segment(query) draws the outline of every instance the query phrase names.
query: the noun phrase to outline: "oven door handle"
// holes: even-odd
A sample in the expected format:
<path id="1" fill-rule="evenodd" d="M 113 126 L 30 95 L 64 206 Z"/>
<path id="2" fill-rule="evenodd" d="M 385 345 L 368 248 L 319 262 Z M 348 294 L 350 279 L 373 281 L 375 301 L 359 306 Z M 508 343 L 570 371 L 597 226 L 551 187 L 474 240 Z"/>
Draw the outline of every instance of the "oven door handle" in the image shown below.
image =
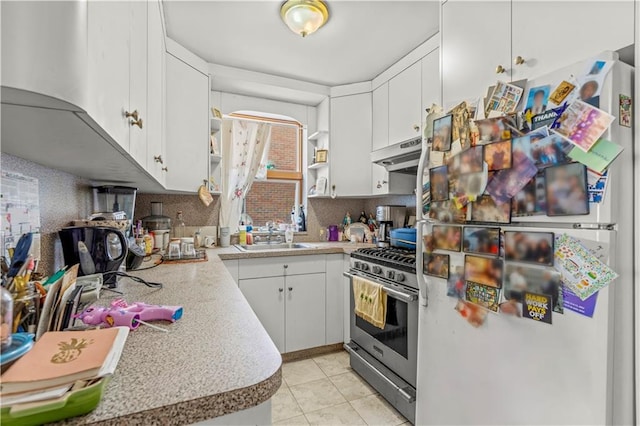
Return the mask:
<path id="1" fill-rule="evenodd" d="M 405 293 L 383 285 L 383 290 L 388 294 L 399 300 L 404 301 L 409 303 L 413 302 L 417 300 L 418 296 L 414 294 Z M 343 272 L 344 277 L 352 279 L 357 276 L 361 278 L 365 278 L 358 275 L 351 274 L 347 272 Z"/>

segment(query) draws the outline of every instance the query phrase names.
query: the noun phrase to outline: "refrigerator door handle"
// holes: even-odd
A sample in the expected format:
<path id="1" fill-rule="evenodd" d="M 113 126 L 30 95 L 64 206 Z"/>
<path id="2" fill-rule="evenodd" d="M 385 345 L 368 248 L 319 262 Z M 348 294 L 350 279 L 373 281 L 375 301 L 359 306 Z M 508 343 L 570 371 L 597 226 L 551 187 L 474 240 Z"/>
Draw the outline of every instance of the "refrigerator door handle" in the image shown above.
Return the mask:
<path id="1" fill-rule="evenodd" d="M 423 189 L 424 167 L 428 165 L 429 153 L 429 149 L 427 144 L 423 141 L 422 152 L 419 162 L 416 179 L 416 216 L 418 219 L 415 226 L 416 230 L 416 267 L 417 281 L 419 289 L 419 294 L 420 304 L 426 307 L 428 303 L 427 287 L 423 273 L 423 226 L 428 223 L 428 219 L 423 218 Z"/>

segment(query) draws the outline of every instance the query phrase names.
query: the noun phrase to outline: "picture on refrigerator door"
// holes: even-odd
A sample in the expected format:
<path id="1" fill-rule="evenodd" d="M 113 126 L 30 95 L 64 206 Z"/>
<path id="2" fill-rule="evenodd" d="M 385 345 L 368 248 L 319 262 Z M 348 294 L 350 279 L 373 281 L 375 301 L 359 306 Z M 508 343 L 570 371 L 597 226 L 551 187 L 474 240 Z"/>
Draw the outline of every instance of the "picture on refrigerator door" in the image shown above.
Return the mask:
<path id="1" fill-rule="evenodd" d="M 465 206 L 460 209 L 456 208 L 455 204 L 451 201 L 439 201 L 437 202 L 431 202 L 429 213 L 430 218 L 443 223 L 465 223 L 467 216 L 467 206 Z"/>
<path id="2" fill-rule="evenodd" d="M 534 130 L 547 126 L 550 128 L 554 128 L 557 120 L 563 113 L 567 109 L 567 104 L 563 104 L 563 105 L 553 109 L 549 109 L 543 113 L 536 115 L 531 118 L 531 126 L 532 130 Z"/>
<path id="3" fill-rule="evenodd" d="M 471 108 L 465 100 L 456 106 L 451 110 L 452 120 L 452 141 L 459 140 L 463 151 L 471 146 L 470 135 L 470 128 L 469 121 L 472 116 Z"/>
<path id="4" fill-rule="evenodd" d="M 506 169 L 510 168 L 512 163 L 512 140 L 506 140 L 508 141 L 496 142 L 484 146 L 484 159 L 488 166 L 488 170 L 491 171 Z"/>
<path id="5" fill-rule="evenodd" d="M 531 157 L 538 168 L 544 168 L 550 166 L 564 164 L 572 161 L 568 156 L 568 154 L 574 147 L 574 146 L 555 133 L 551 133 L 550 135 L 534 143 L 531 143 Z"/>
<path id="6" fill-rule="evenodd" d="M 527 103 L 525 109 L 526 114 L 536 115 L 541 113 L 546 110 L 549 97 L 550 87 L 548 84 L 543 86 L 533 87 L 529 89 Z"/>
<path id="7" fill-rule="evenodd" d="M 532 153 L 532 144 L 536 143 L 541 140 L 549 136 L 549 131 L 547 125 L 539 129 L 531 131 L 523 136 L 517 137 L 512 139 L 512 152 L 514 156 L 517 153 L 521 153 L 525 155 L 530 159 L 534 160 Z"/>
<path id="8" fill-rule="evenodd" d="M 490 194 L 494 201 L 501 204 L 510 204 L 513 197 L 537 174 L 538 170 L 533 161 L 521 152 L 515 152 L 513 156 L 513 168 L 498 171 L 489 182 L 486 188 L 486 192 Z"/>
<path id="9" fill-rule="evenodd" d="M 478 306 L 463 300 L 458 300 L 455 309 L 459 313 L 461 317 L 465 318 L 469 324 L 476 328 L 484 324 L 489 311 Z"/>
<path id="10" fill-rule="evenodd" d="M 449 199 L 449 185 L 448 168 L 445 164 L 445 166 L 437 167 L 430 170 L 431 201 L 444 201 Z"/>
<path id="11" fill-rule="evenodd" d="M 566 81 L 562 81 L 555 89 L 552 93 L 549 98 L 550 101 L 557 105 L 561 105 L 562 103 L 567 97 L 576 87 L 575 85 Z"/>
<path id="12" fill-rule="evenodd" d="M 523 296 L 525 292 L 531 292 L 550 296 L 552 300 L 552 309 L 558 313 L 563 313 L 563 302 L 562 281 L 559 273 L 553 269 L 528 266 L 507 262 L 506 264 L 504 285 L 503 290 L 503 298 L 506 300 L 514 300 L 523 304 Z"/>
<path id="13" fill-rule="evenodd" d="M 507 224 L 511 222 L 511 201 L 503 204 L 496 204 L 490 195 L 483 195 L 474 202 L 470 203 L 471 213 L 471 222 L 498 223 L 502 223 Z"/>
<path id="14" fill-rule="evenodd" d="M 541 264 L 539 265 L 553 266 L 554 250 L 554 234 L 551 232 L 534 232 L 512 231 L 505 231 L 505 260 Z"/>
<path id="15" fill-rule="evenodd" d="M 512 217 L 520 217 L 544 214 L 546 211 L 544 176 L 542 175 L 537 175 L 527 183 L 528 184 L 512 198 Z"/>
<path id="16" fill-rule="evenodd" d="M 449 275 L 449 255 L 439 254 L 428 254 L 424 259 L 424 268 L 425 274 L 444 279 L 448 279 Z"/>
<path id="17" fill-rule="evenodd" d="M 486 104 L 485 113 L 488 116 L 491 111 L 495 111 L 505 113 L 511 113 L 515 111 L 518 105 L 524 90 L 517 86 L 498 81 L 495 86 L 490 98 Z"/>
<path id="18" fill-rule="evenodd" d="M 555 131 L 570 142 L 587 153 L 609 127 L 615 118 L 611 115 L 593 106 L 579 100 L 576 100 L 567 108 L 558 120 L 559 126 Z"/>
<path id="19" fill-rule="evenodd" d="M 499 313 L 505 315 L 509 315 L 517 317 L 521 317 L 521 311 L 520 306 L 517 301 L 513 300 L 510 300 L 500 303 L 499 308 Z"/>
<path id="20" fill-rule="evenodd" d="M 624 127 L 631 127 L 632 113 L 632 98 L 626 95 L 620 94 L 619 97 L 619 124 Z"/>
<path id="21" fill-rule="evenodd" d="M 434 225 L 433 228 L 434 248 L 439 249 L 459 252 L 461 250 L 462 234 L 462 228 L 457 226 L 452 226 Z"/>
<path id="22" fill-rule="evenodd" d="M 578 78 L 580 87 L 579 92 L 580 100 L 591 103 L 595 97 L 599 97 L 605 80 L 606 76 L 614 64 L 614 61 L 597 60 L 586 66 L 582 75 Z"/>
<path id="23" fill-rule="evenodd" d="M 478 173 L 483 171 L 483 163 L 484 159 L 483 154 L 483 146 L 475 146 L 469 148 L 465 151 L 460 154 L 460 159 L 459 172 L 462 174 L 474 173 Z"/>
<path id="24" fill-rule="evenodd" d="M 466 281 L 486 285 L 491 287 L 500 288 L 502 287 L 503 262 L 501 259 L 484 257 L 469 255 L 465 255 L 465 263 L 464 268 Z"/>
<path id="25" fill-rule="evenodd" d="M 460 255 L 450 255 L 450 268 L 449 277 L 447 280 L 447 296 L 460 298 L 464 300 L 465 294 L 466 283 L 464 279 L 464 258 Z"/>
<path id="26" fill-rule="evenodd" d="M 469 253 L 473 253 L 497 256 L 499 255 L 500 241 L 500 228 L 482 227 L 473 227 L 465 226 L 463 230 L 463 251 Z"/>
<path id="27" fill-rule="evenodd" d="M 448 151 L 451 149 L 452 135 L 452 115 L 448 115 L 433 121 L 433 130 L 432 151 Z"/>
<path id="28" fill-rule="evenodd" d="M 563 283 L 569 287 L 581 300 L 584 300 L 606 286 L 612 281 L 618 277 L 618 274 L 601 261 L 578 240 L 566 234 L 556 236 L 555 245 L 555 258 L 554 267 L 560 272 Z"/>
<path id="29" fill-rule="evenodd" d="M 587 190 L 587 174 L 585 165 L 577 163 L 573 163 L 564 165 L 551 167 L 545 169 L 547 216 L 585 215 L 589 213 L 589 206 Z"/>
<path id="30" fill-rule="evenodd" d="M 485 191 L 487 183 L 488 175 L 485 163 L 485 171 L 478 173 L 474 173 L 464 174 L 457 178 L 450 180 L 450 187 L 452 187 L 451 196 L 452 200 L 457 208 L 460 209 L 467 205 L 470 202 L 474 201 Z M 452 180 L 455 184 L 451 184 Z"/>
<path id="31" fill-rule="evenodd" d="M 498 117 L 500 118 L 495 118 L 479 120 L 474 123 L 478 126 L 479 139 L 478 143 L 482 145 L 511 139 L 514 132 L 517 126 L 512 117 Z"/>
<path id="32" fill-rule="evenodd" d="M 493 312 L 498 312 L 499 306 L 500 292 L 498 288 L 493 287 L 472 282 L 466 282 L 465 299 L 469 302 L 488 309 Z"/>
<path id="33" fill-rule="evenodd" d="M 548 295 L 525 292 L 523 298 L 523 317 L 528 318 L 533 320 L 550 324 L 552 323 L 551 297 Z"/>

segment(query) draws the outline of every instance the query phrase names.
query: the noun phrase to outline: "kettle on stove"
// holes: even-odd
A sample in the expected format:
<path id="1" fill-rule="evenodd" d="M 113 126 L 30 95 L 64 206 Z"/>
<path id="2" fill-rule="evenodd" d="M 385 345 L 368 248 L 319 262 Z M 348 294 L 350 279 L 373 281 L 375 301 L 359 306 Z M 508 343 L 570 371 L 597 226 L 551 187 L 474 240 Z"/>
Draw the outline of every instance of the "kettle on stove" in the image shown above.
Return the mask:
<path id="1" fill-rule="evenodd" d="M 104 227 L 79 226 L 63 228 L 58 233 L 61 241 L 65 264 L 69 266 L 80 263 L 79 276 L 97 273 L 116 272 L 125 260 L 127 253 L 127 241 L 123 233 L 116 228 Z M 117 280 L 116 274 L 108 274 L 103 277 L 103 285 L 115 288 Z"/>

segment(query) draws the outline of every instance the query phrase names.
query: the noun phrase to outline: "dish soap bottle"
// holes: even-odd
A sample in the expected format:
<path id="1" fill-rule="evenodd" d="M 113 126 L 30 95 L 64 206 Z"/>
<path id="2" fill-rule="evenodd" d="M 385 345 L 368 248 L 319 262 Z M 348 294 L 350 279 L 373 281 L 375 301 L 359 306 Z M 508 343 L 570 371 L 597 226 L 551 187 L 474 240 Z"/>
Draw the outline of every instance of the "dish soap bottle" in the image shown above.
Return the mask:
<path id="1" fill-rule="evenodd" d="M 182 211 L 178 211 L 175 223 L 173 229 L 174 238 L 181 238 L 185 237 L 185 223 L 183 219 L 183 213 Z"/>
<path id="2" fill-rule="evenodd" d="M 239 244 L 242 245 L 247 245 L 247 229 L 243 222 L 241 222 L 241 224 L 239 227 Z"/>

